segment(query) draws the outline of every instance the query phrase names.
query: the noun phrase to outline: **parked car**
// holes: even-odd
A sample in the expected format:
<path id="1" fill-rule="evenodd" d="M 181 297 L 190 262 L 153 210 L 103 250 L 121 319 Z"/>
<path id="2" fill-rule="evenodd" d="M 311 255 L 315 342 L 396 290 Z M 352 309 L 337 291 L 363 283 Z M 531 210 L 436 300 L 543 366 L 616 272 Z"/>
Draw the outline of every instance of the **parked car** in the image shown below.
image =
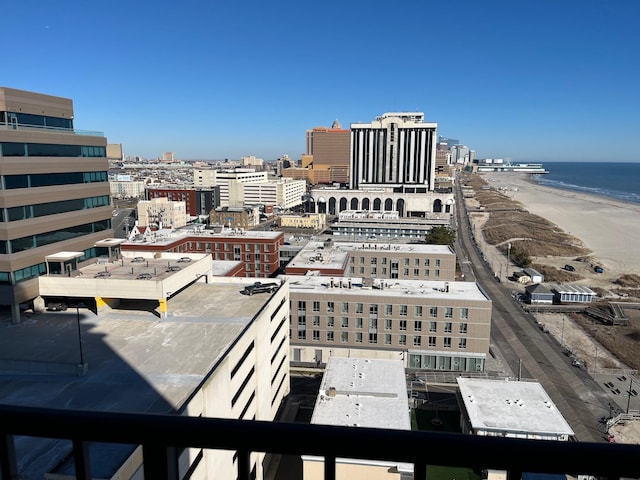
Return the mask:
<path id="1" fill-rule="evenodd" d="M 189 257 L 182 257 L 176 261 L 179 263 L 187 263 L 191 262 L 192 259 Z"/>
<path id="2" fill-rule="evenodd" d="M 278 285 L 277 283 L 266 283 L 264 284 L 260 282 L 255 282 L 254 284 L 246 286 L 243 291 L 244 294 L 250 296 L 256 293 L 262 293 L 266 292 L 271 293 L 277 289 Z"/>
<path id="3" fill-rule="evenodd" d="M 595 266 L 594 269 L 595 272 L 598 273 L 604 273 L 604 271 L 603 267 L 599 266 Z"/>
<path id="4" fill-rule="evenodd" d="M 148 280 L 152 278 L 152 275 L 149 273 L 141 273 L 137 275 L 136 279 L 141 280 Z"/>
<path id="5" fill-rule="evenodd" d="M 140 263 L 145 262 L 145 258 L 143 257 L 138 256 L 131 259 L 131 262 L 134 263 Z"/>
<path id="6" fill-rule="evenodd" d="M 94 276 L 94 278 L 107 278 L 111 277 L 111 273 L 107 271 L 103 271 L 96 273 Z"/>
<path id="7" fill-rule="evenodd" d="M 47 312 L 48 311 L 66 311 L 67 307 L 66 303 L 62 302 L 49 302 L 46 307 Z"/>
<path id="8" fill-rule="evenodd" d="M 166 272 L 176 272 L 182 269 L 181 268 L 180 266 L 169 266 L 166 270 Z"/>
<path id="9" fill-rule="evenodd" d="M 575 270 L 575 269 L 572 265 L 568 264 L 567 263 L 564 267 L 565 270 L 567 271 L 574 272 Z"/>

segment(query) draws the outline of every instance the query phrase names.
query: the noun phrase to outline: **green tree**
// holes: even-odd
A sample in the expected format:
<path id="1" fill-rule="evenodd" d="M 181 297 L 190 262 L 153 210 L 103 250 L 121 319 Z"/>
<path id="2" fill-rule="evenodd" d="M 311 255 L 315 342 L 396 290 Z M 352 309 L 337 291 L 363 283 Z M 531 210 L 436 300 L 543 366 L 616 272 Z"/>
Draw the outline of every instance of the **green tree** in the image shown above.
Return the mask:
<path id="1" fill-rule="evenodd" d="M 518 246 L 513 246 L 511 250 L 511 257 L 514 263 L 524 268 L 525 268 L 531 265 L 531 259 L 528 253 L 522 248 Z"/>
<path id="2" fill-rule="evenodd" d="M 452 246 L 455 240 L 456 236 L 455 231 L 448 227 L 444 226 L 434 226 L 425 236 L 425 241 L 429 244 L 448 245 Z"/>

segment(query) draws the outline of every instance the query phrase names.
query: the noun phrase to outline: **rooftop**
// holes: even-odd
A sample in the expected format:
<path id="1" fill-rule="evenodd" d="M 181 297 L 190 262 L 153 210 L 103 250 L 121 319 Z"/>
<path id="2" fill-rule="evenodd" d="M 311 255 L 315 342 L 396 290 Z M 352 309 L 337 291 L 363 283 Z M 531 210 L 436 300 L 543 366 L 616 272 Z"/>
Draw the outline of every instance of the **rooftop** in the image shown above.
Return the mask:
<path id="1" fill-rule="evenodd" d="M 553 434 L 573 436 L 573 431 L 543 388 L 541 384 L 534 382 L 493 380 L 459 377 L 457 380 L 461 397 L 473 429 L 520 433 L 525 432 L 545 434 Z"/>
<path id="2" fill-rule="evenodd" d="M 331 278 L 315 275 L 281 275 L 277 278 L 288 279 L 290 284 L 290 292 L 308 292 L 329 293 L 337 298 L 341 296 L 360 296 L 365 293 L 382 297 L 405 297 L 409 295 L 428 300 L 440 299 L 448 301 L 455 299 L 470 301 L 491 301 L 475 282 L 439 281 L 406 280 L 402 279 L 376 279 L 355 277 L 347 278 Z"/>
<path id="3" fill-rule="evenodd" d="M 138 240 L 130 240 L 123 243 L 123 247 L 131 247 L 132 245 L 141 244 L 168 245 L 176 241 L 190 237 L 199 237 L 213 239 L 237 238 L 239 237 L 253 240 L 258 239 L 274 240 L 283 235 L 283 232 L 273 231 L 253 231 L 236 228 L 230 228 L 222 226 L 214 229 L 205 229 L 203 224 L 198 225 L 191 225 L 187 227 L 178 229 L 160 229 L 155 231 L 151 231 Z"/>

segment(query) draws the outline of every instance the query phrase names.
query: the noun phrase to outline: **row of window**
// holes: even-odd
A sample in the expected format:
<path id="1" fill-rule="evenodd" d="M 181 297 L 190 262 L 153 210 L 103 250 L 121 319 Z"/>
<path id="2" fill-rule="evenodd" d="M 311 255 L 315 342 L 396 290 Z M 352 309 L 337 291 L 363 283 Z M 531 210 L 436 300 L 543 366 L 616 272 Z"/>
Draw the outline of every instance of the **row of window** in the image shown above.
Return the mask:
<path id="1" fill-rule="evenodd" d="M 378 334 L 370 332 L 366 334 L 362 332 L 353 332 L 343 331 L 337 333 L 333 331 L 325 331 L 323 341 L 330 342 L 335 342 L 338 335 L 341 343 L 348 343 L 352 341 L 356 343 L 365 343 L 365 338 L 367 339 L 367 343 L 371 345 L 379 343 L 379 336 L 383 345 L 390 345 L 407 346 L 407 335 Z M 412 346 L 418 348 L 425 346 L 430 347 L 436 347 L 438 337 L 434 336 L 430 336 L 426 337 L 426 342 L 423 342 L 423 337 L 415 334 L 412 338 Z M 458 349 L 463 350 L 467 348 L 467 338 L 462 337 L 454 339 L 451 337 L 443 337 L 441 347 L 444 348 L 451 348 L 455 341 Z M 310 340 L 321 342 L 321 330 L 312 330 Z M 297 330 L 297 340 L 307 340 L 307 330 Z M 396 342 L 395 344 L 391 341 L 395 338 Z"/>
<path id="2" fill-rule="evenodd" d="M 388 262 L 392 265 L 390 266 L 397 268 L 400 263 L 398 259 L 392 259 Z M 421 265 L 421 258 L 413 258 L 413 265 L 417 267 Z M 411 266 L 410 258 L 404 257 L 402 264 L 405 266 Z M 370 265 L 377 265 L 378 261 L 378 257 L 370 257 Z M 380 264 L 387 266 L 388 260 L 385 256 L 380 259 Z M 430 266 L 430 258 L 423 258 L 423 266 Z M 441 267 L 441 259 L 434 259 L 434 267 Z M 360 255 L 358 264 L 364 265 L 366 257 Z M 350 259 L 350 263 L 353 264 L 355 263 L 355 257 L 351 256 Z"/>
<path id="3" fill-rule="evenodd" d="M 427 268 L 421 272 L 419 268 L 413 268 L 413 277 L 419 277 L 422 275 L 426 277 L 431 277 L 431 270 Z M 388 277 L 392 279 L 399 279 L 399 270 L 392 267 L 390 275 Z M 378 276 L 378 270 L 376 266 L 372 266 L 369 270 L 368 276 Z M 361 277 L 367 275 L 365 267 L 361 266 L 358 269 L 358 273 Z M 381 267 L 380 272 L 381 277 L 387 277 L 387 267 Z M 403 276 L 407 278 L 410 274 L 410 268 L 403 268 Z M 433 272 L 433 278 L 440 278 L 440 270 L 436 268 Z M 350 275 L 355 276 L 355 267 L 350 265 L 349 270 Z"/>
<path id="4" fill-rule="evenodd" d="M 387 304 L 383 305 L 381 310 L 378 304 L 367 304 L 367 309 L 363 303 L 338 302 L 340 305 L 340 313 L 349 313 L 351 311 L 357 314 L 368 311 L 369 315 L 378 315 L 379 311 L 382 311 L 385 316 L 408 316 L 410 309 L 414 317 L 423 317 L 427 308 L 422 305 L 403 305 Z M 314 300 L 312 303 L 312 312 L 322 312 L 331 313 L 336 312 L 336 302 L 332 301 L 323 302 Z M 430 318 L 438 318 L 439 312 L 444 312 L 444 318 L 454 318 L 454 307 L 446 307 L 430 306 L 428 309 L 428 314 Z M 307 303 L 304 299 L 297 302 L 297 309 L 298 315 L 304 315 L 307 311 Z M 457 307 L 459 319 L 469 319 L 469 307 Z M 291 308 L 293 312 L 293 306 Z"/>
<path id="5" fill-rule="evenodd" d="M 111 228 L 111 219 L 108 219 L 86 224 L 69 227 L 62 229 L 24 237 L 7 241 L 0 241 L 0 254 L 15 253 L 79 237 L 107 230 Z"/>
<path id="6" fill-rule="evenodd" d="M 108 182 L 108 174 L 105 170 L 97 172 L 81 172 L 59 173 L 34 174 L 6 175 L 2 176 L 2 188 L 9 190 L 9 189 L 28 188 L 77 184 Z"/>
<path id="7" fill-rule="evenodd" d="M 69 145 L 51 144 L 31 143 L 11 142 L 0 142 L 0 156 L 15 156 L 38 157 L 106 157 L 106 147 L 102 146 Z"/>
<path id="8" fill-rule="evenodd" d="M 411 322 L 403 320 L 384 319 L 384 330 L 388 331 L 392 331 L 396 322 L 399 331 L 407 331 L 408 324 L 411 323 L 414 332 L 419 332 L 423 331 L 423 322 L 419 320 Z M 453 332 L 453 322 L 448 322 L 428 321 L 428 332 L 438 332 L 438 325 L 442 325 L 444 334 Z M 358 329 L 364 329 L 364 319 L 359 317 L 355 318 L 341 317 L 340 322 L 340 327 L 346 329 L 350 328 L 350 320 L 354 321 L 351 325 Z M 368 330 L 378 330 L 378 319 L 370 318 L 368 321 Z M 468 332 L 468 322 L 457 323 L 459 334 L 465 334 Z M 326 321 L 326 328 L 334 328 L 336 325 L 335 317 L 329 316 Z M 298 327 L 306 327 L 307 323 L 305 316 L 298 316 Z M 311 325 L 320 327 L 320 317 L 313 315 Z"/>
<path id="9" fill-rule="evenodd" d="M 5 124 L 14 124 L 39 127 L 73 130 L 73 120 L 71 119 L 23 113 L 15 112 L 8 112 L 0 111 L 0 123 Z"/>
<path id="10" fill-rule="evenodd" d="M 99 196 L 44 203 L 40 204 L 12 207 L 6 209 L 6 216 L 4 210 L 0 209 L 0 221 L 16 221 L 56 214 L 82 210 L 106 206 L 110 206 L 110 199 L 108 195 Z"/>

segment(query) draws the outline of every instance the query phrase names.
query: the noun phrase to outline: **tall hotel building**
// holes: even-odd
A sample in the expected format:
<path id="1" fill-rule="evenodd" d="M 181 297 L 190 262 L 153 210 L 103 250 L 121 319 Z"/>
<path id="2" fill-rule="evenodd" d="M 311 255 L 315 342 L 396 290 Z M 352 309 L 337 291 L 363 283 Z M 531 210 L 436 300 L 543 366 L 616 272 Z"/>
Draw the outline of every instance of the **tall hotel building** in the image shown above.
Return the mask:
<path id="1" fill-rule="evenodd" d="M 306 132 L 306 155 L 312 157 L 313 177 L 312 183 L 317 184 L 321 184 L 340 183 L 347 184 L 349 180 L 350 144 L 350 130 L 346 129 L 342 129 L 341 125 L 336 119 L 330 129 L 325 127 L 316 127 Z"/>
<path id="2" fill-rule="evenodd" d="M 80 263 L 102 255 L 98 242 L 113 236 L 111 225 L 110 188 L 108 180 L 107 141 L 102 133 L 75 131 L 73 125 L 74 117 L 72 100 L 53 96 L 0 87 L 0 305 L 11 306 L 14 322 L 20 321 L 19 305 L 39 296 L 38 277 L 46 273 L 45 256 L 69 251 L 69 260 L 60 264 L 64 271 L 48 273 L 67 274 L 77 269 Z"/>
<path id="3" fill-rule="evenodd" d="M 395 192 L 406 193 L 425 193 L 434 189 L 435 166 L 435 154 L 437 143 L 436 131 L 437 123 L 424 123 L 424 112 L 395 112 L 382 114 L 369 124 L 351 124 L 350 185 L 351 190 L 372 187 L 393 187 Z"/>

